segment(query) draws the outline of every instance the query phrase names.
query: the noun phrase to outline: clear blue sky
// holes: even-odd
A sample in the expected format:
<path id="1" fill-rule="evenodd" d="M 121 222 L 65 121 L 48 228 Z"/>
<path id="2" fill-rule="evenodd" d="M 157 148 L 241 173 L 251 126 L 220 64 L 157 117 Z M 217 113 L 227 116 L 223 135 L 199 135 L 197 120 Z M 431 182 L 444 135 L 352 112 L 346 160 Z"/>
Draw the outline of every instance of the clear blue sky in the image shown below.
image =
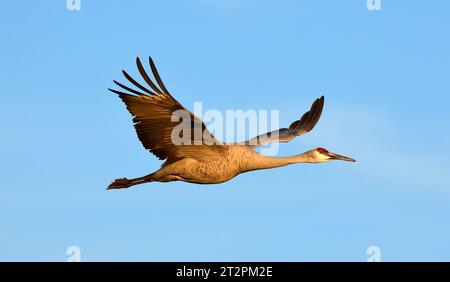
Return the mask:
<path id="1" fill-rule="evenodd" d="M 80 12 L 67 11 L 65 0 L 54 1 L 3 1 L 0 10 L 0 75 L 1 79 L 0 144 L 0 225 L 0 260 L 27 261 L 65 261 L 67 247 L 74 245 L 80 248 L 83 261 L 171 261 L 178 260 L 201 261 L 286 261 L 366 261 L 366 248 L 372 245 L 379 246 L 383 261 L 450 260 L 450 125 L 450 70 L 449 1 L 382 1 L 382 11 L 367 11 L 365 0 L 341 1 L 196 0 L 174 1 L 82 1 Z M 123 80 L 119 71 L 123 68 L 136 75 L 134 60 L 138 56 L 153 56 L 168 88 L 186 107 L 191 108 L 194 101 L 202 101 L 205 109 L 279 109 L 281 125 L 287 125 L 303 113 L 315 98 L 325 94 L 326 102 L 321 120 L 311 133 L 282 146 L 280 155 L 296 154 L 320 146 L 356 158 L 358 163 L 337 162 L 318 165 L 299 165 L 244 174 L 224 184 L 212 186 L 202 186 L 183 183 L 152 183 L 121 191 L 106 191 L 105 187 L 113 178 L 142 176 L 159 168 L 161 162 L 144 150 L 136 136 L 128 113 L 120 100 L 105 89 L 112 86 L 112 79 Z"/>

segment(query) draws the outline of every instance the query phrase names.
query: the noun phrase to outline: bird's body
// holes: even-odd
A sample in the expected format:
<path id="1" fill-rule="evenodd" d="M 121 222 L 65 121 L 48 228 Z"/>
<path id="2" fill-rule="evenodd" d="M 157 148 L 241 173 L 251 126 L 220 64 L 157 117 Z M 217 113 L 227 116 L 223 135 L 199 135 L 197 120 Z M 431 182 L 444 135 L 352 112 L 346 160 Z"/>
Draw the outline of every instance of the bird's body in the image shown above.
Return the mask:
<path id="1" fill-rule="evenodd" d="M 241 173 L 261 169 L 266 169 L 273 168 L 295 163 L 295 160 L 288 157 L 271 157 L 262 155 L 256 152 L 249 147 L 241 145 L 224 145 L 225 149 L 217 158 L 201 161 L 190 158 L 186 158 L 163 167 L 154 174 L 153 178 L 162 182 L 174 180 L 179 180 L 201 184 L 214 184 L 226 182 Z"/>
<path id="2" fill-rule="evenodd" d="M 148 182 L 158 181 L 159 182 L 182 181 L 200 184 L 216 184 L 225 182 L 233 178 L 239 174 L 255 170 L 275 168 L 295 163 L 304 163 L 309 162 L 308 157 L 302 154 L 291 157 L 273 157 L 262 155 L 256 152 L 250 147 L 242 145 L 224 145 L 224 149 L 215 159 L 199 160 L 189 157 L 161 167 L 158 171 L 142 178 L 138 178 L 134 180 L 122 179 L 117 180 L 123 185 L 133 185 Z"/>
<path id="3" fill-rule="evenodd" d="M 201 120 L 196 117 L 171 96 L 165 87 L 160 78 L 153 61 L 149 58 L 151 69 L 159 87 L 154 84 L 145 71 L 138 57 L 137 64 L 140 73 L 152 90 L 146 88 L 132 78 L 123 70 L 124 75 L 131 83 L 142 91 L 142 93 L 115 81 L 115 83 L 132 94 L 110 89 L 122 99 L 133 116 L 134 124 L 139 138 L 145 147 L 165 162 L 159 170 L 146 176 L 132 179 L 123 178 L 117 179 L 109 185 L 108 189 L 118 189 L 148 182 L 159 182 L 182 181 L 200 184 L 214 184 L 226 182 L 241 173 L 256 170 L 274 168 L 296 163 L 319 163 L 337 159 L 349 161 L 354 161 L 353 159 L 332 153 L 322 148 L 317 148 L 298 155 L 287 157 L 273 157 L 263 155 L 255 151 L 257 147 L 275 142 L 287 142 L 311 130 L 319 119 L 322 111 L 324 98 L 322 97 L 316 100 L 308 111 L 298 120 L 293 122 L 288 128 L 284 128 L 261 135 L 242 143 L 223 143 L 214 138 Z M 178 125 L 172 121 L 179 119 L 188 119 L 187 127 L 181 137 L 187 137 L 190 142 L 178 144 L 174 138 L 180 136 L 178 132 L 174 133 Z M 194 134 L 199 130 L 200 134 Z"/>
<path id="4" fill-rule="evenodd" d="M 245 146 L 231 145 L 224 145 L 224 149 L 215 158 L 207 160 L 197 160 L 193 158 L 185 158 L 161 168 L 154 176 L 162 176 L 161 180 L 176 178 L 183 181 L 202 184 L 215 184 L 225 182 L 233 178 L 240 173 L 250 170 L 251 160 L 255 158 L 257 154 L 253 151 Z"/>

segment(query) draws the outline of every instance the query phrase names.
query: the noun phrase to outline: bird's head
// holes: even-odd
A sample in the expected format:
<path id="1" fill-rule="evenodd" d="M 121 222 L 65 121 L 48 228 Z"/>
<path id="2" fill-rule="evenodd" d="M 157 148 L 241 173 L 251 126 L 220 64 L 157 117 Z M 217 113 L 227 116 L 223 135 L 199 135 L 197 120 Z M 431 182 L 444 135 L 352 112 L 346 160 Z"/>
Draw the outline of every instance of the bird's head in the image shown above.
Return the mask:
<path id="1" fill-rule="evenodd" d="M 319 147 L 314 149 L 307 152 L 307 154 L 311 162 L 315 163 L 319 163 L 326 162 L 334 160 L 340 160 L 352 162 L 356 162 L 354 159 L 341 155 L 330 152 L 328 150 Z"/>

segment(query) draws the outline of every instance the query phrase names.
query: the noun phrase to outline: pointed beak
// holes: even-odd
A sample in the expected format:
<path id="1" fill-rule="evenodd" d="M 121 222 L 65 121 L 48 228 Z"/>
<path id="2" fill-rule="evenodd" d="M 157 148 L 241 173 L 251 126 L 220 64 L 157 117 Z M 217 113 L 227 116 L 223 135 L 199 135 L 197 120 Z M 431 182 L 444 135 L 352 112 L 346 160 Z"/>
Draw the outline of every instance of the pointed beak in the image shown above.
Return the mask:
<path id="1" fill-rule="evenodd" d="M 345 156 L 333 153 L 329 152 L 331 153 L 328 153 L 328 154 L 332 160 L 339 160 L 352 162 L 356 162 L 357 161 L 353 159 Z"/>

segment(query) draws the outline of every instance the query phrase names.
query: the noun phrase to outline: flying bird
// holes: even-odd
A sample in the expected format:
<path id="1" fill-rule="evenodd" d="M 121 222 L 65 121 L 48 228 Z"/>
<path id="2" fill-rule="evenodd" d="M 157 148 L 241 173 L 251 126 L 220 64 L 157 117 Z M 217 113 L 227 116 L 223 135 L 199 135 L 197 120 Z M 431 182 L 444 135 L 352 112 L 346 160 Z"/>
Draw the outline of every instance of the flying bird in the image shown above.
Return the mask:
<path id="1" fill-rule="evenodd" d="M 257 170 L 275 168 L 297 163 L 321 163 L 336 160 L 355 162 L 352 158 L 333 153 L 323 148 L 315 148 L 301 154 L 287 157 L 275 157 L 262 155 L 254 150 L 258 147 L 275 142 L 287 142 L 312 130 L 320 118 L 324 103 L 323 96 L 314 101 L 309 111 L 303 114 L 300 119 L 291 123 L 289 127 L 275 130 L 240 143 L 222 143 L 214 137 L 201 120 L 181 105 L 169 92 L 162 81 L 153 61 L 149 56 L 149 64 L 156 84 L 152 81 L 138 57 L 136 61 L 138 71 L 147 85 L 147 88 L 131 77 L 126 71 L 122 71 L 124 76 L 135 88 L 131 88 L 117 81 L 113 81 L 122 90 L 108 89 L 120 97 L 133 117 L 134 126 L 138 136 L 144 147 L 161 160 L 165 160 L 160 169 L 145 176 L 132 179 L 122 178 L 117 179 L 109 185 L 107 189 L 121 189 L 149 182 L 159 182 L 182 181 L 200 184 L 214 184 L 226 182 L 241 173 Z M 173 116 L 187 118 L 191 120 L 188 124 L 188 130 L 183 133 L 183 141 L 191 141 L 177 144 L 173 140 L 175 128 L 179 125 L 173 121 Z"/>

